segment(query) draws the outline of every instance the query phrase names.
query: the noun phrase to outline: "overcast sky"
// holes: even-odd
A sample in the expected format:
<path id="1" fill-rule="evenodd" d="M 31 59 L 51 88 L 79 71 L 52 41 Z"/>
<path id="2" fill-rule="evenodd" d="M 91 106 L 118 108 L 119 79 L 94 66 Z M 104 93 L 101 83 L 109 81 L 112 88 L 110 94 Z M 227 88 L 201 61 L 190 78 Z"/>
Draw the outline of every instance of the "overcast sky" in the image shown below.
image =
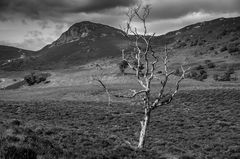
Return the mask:
<path id="1" fill-rule="evenodd" d="M 0 45 L 8 45 L 33 50 L 38 50 L 57 39 L 61 34 L 69 28 L 72 24 L 86 20 L 106 24 L 119 28 L 119 25 L 124 25 L 124 21 L 126 20 L 125 14 L 128 8 L 133 6 L 141 2 L 144 4 L 151 4 L 152 7 L 150 16 L 148 20 L 148 26 L 150 30 L 158 35 L 164 34 L 165 33 L 197 22 L 209 20 L 221 17 L 235 17 L 240 15 L 240 0 L 0 0 Z M 140 29 L 140 25 L 137 23 L 133 24 Z"/>

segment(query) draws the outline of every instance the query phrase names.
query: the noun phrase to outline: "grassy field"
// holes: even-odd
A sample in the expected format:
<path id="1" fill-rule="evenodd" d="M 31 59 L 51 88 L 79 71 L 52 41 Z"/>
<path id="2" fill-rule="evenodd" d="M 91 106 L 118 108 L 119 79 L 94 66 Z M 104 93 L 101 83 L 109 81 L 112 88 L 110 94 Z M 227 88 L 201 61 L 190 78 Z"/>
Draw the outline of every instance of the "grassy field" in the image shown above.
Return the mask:
<path id="1" fill-rule="evenodd" d="M 192 158 L 200 159 L 204 158 L 231 159 L 236 159 L 240 157 L 240 91 L 233 89 L 210 89 L 208 90 L 185 90 L 181 91 L 170 105 L 159 108 L 152 115 L 146 147 L 143 151 L 135 150 L 128 146 L 128 141 L 136 146 L 138 138 L 140 126 L 139 122 L 143 115 L 143 111 L 140 103 L 133 101 L 121 101 L 115 102 L 110 106 L 105 102 L 101 101 L 65 100 L 34 98 L 36 100 L 10 100 L 2 99 L 0 102 L 0 125 L 1 139 L 0 146 L 1 158 L 15 158 L 23 158 L 24 154 L 31 158 L 37 157 L 38 158 L 97 158 L 101 159 L 106 158 L 112 159 L 119 158 L 173 158 L 187 159 Z M 105 93 L 100 91 L 89 91 L 94 96 Z"/>
<path id="2" fill-rule="evenodd" d="M 137 150 L 132 147 L 137 146 L 140 128 L 140 121 L 143 116 L 143 109 L 139 98 L 128 100 L 120 98 L 112 97 L 112 102 L 110 107 L 108 104 L 108 99 L 104 90 L 92 77 L 99 77 L 105 83 L 111 94 L 119 95 L 129 93 L 129 89 L 133 89 L 140 90 L 139 86 L 134 79 L 134 74 L 128 69 L 125 75 L 120 75 L 116 65 L 103 65 L 104 70 L 103 74 L 93 66 L 77 67 L 71 69 L 48 71 L 52 75 L 47 79 L 51 82 L 46 84 L 42 83 L 36 85 L 30 86 L 25 85 L 19 89 L 7 90 L 0 90 L 0 158 L 7 159 L 52 159 L 56 158 L 65 159 L 77 158 L 82 159 L 120 159 L 124 158 L 149 159 L 210 159 L 214 158 L 219 159 L 236 159 L 240 157 L 240 87 L 239 81 L 223 82 L 215 82 L 208 79 L 202 82 L 190 79 L 185 79 L 181 84 L 180 91 L 171 104 L 160 108 L 153 112 L 147 138 L 146 148 L 142 150 Z M 14 76 L 3 72 L 1 78 L 7 79 L 2 85 L 18 77 L 23 77 L 27 72 L 19 72 Z M 159 78 L 164 78 L 160 74 L 153 82 L 152 88 L 155 93 L 160 84 Z M 169 81 L 168 88 L 173 90 L 176 80 L 180 77 L 172 76 Z"/>

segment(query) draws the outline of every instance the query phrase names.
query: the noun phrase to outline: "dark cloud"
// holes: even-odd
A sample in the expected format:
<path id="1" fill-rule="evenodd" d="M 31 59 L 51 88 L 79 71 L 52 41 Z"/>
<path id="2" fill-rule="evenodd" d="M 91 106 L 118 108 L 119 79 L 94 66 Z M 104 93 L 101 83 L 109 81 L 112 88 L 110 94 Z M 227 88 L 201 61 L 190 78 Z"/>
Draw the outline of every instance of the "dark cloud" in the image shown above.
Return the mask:
<path id="1" fill-rule="evenodd" d="M 0 0 L 0 43 L 5 44 L 4 42 L 9 41 L 11 45 L 28 49 L 38 49 L 57 38 L 74 23 L 86 20 L 105 24 L 117 27 L 124 24 L 126 19 L 125 13 L 128 7 L 131 7 L 140 2 L 151 4 L 151 8 L 152 8 L 149 19 L 148 24 L 152 32 L 161 33 L 176 29 L 196 22 L 218 18 L 223 15 L 227 17 L 240 15 L 240 0 Z M 134 21 L 134 25 L 138 28 L 143 25 Z M 42 32 L 32 31 L 32 30 L 37 30 Z"/>
<path id="2" fill-rule="evenodd" d="M 94 12 L 117 7 L 128 7 L 137 3 L 139 1 L 137 0 L 85 0 L 85 4 L 82 5 L 77 7 L 72 10 L 74 12 Z"/>
<path id="3" fill-rule="evenodd" d="M 151 18 L 154 19 L 172 19 L 181 17 L 194 12 L 215 13 L 231 13 L 236 12 L 240 13 L 240 0 L 146 0 L 148 4 L 152 4 L 152 9 Z"/>
<path id="4" fill-rule="evenodd" d="M 24 19 L 30 18 L 36 20 L 40 20 L 39 25 L 44 29 L 48 28 L 48 21 L 72 23 L 68 21 L 70 20 L 63 19 L 69 15 L 73 15 L 77 16 L 77 13 L 84 13 L 88 15 L 94 13 L 103 14 L 107 14 L 118 13 L 120 7 L 129 7 L 138 3 L 142 1 L 144 3 L 148 3 L 152 5 L 152 11 L 150 19 L 152 20 L 167 19 L 173 19 L 181 17 L 194 12 L 217 13 L 225 13 L 240 12 L 240 0 L 0 0 L 0 21 L 4 21 L 8 20 L 12 18 L 15 19 L 20 17 Z M 123 15 L 123 13 L 120 14 Z"/>
<path id="5" fill-rule="evenodd" d="M 119 7 L 127 7 L 132 5 L 136 3 L 138 0 L 1 0 L 0 3 L 0 19 L 4 19 L 4 15 L 7 15 L 11 14 L 15 16 L 19 16 L 21 15 L 33 19 L 60 18 L 63 14 L 80 13 L 80 12 L 89 13 L 102 11 L 108 9 Z"/>

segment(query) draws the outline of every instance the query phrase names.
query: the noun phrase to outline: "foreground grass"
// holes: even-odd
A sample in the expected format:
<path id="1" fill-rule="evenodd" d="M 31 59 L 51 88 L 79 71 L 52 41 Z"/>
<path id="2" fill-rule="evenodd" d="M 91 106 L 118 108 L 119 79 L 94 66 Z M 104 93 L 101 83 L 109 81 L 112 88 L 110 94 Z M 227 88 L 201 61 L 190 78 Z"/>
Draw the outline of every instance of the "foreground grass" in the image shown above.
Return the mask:
<path id="1" fill-rule="evenodd" d="M 172 104 L 159 108 L 152 116 L 148 137 L 146 145 L 146 150 L 138 151 L 129 147 L 127 143 L 137 144 L 139 128 L 141 127 L 139 122 L 143 115 L 143 111 L 137 102 L 127 103 L 113 103 L 112 106 L 107 106 L 107 103 L 93 102 L 65 101 L 28 101 L 30 102 L 4 101 L 0 101 L 0 130 L 1 134 L 0 151 L 1 158 L 24 158 L 24 154 L 30 158 L 100 158 L 148 158 L 194 158 L 198 159 L 207 158 L 225 158 L 234 159 L 240 157 L 240 91 L 236 90 L 199 90 L 197 91 L 184 91 L 180 92 Z"/>

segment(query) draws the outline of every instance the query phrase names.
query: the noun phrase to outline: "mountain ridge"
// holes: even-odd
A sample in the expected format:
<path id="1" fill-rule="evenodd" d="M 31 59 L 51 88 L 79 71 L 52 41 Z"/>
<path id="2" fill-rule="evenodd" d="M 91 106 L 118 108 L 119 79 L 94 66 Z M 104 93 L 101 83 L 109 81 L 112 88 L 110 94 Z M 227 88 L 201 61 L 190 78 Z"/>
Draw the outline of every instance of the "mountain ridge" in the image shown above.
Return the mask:
<path id="1" fill-rule="evenodd" d="M 36 69 L 63 68 L 75 65 L 81 65 L 101 58 L 112 57 L 117 57 L 121 56 L 121 49 L 125 48 L 129 48 L 129 45 L 132 41 L 124 36 L 126 35 L 122 30 L 103 24 L 85 21 L 74 24 L 57 39 L 57 40 L 37 51 L 29 58 L 20 64 L 16 64 L 18 61 L 3 67 L 1 69 L 10 69 L 17 65 L 19 69 L 31 68 Z M 240 17 L 235 17 L 231 18 L 220 18 L 208 21 L 200 22 L 190 25 L 189 25 L 177 30 L 169 32 L 163 35 L 157 36 L 153 38 L 153 43 L 156 49 L 160 48 L 166 44 L 170 47 L 176 50 L 191 50 L 195 53 L 202 49 L 202 52 L 209 53 L 209 47 L 214 47 L 214 52 L 220 52 L 221 45 L 228 45 L 228 43 L 239 42 L 240 32 Z M 239 44 L 237 44 L 236 48 L 239 48 Z"/>

